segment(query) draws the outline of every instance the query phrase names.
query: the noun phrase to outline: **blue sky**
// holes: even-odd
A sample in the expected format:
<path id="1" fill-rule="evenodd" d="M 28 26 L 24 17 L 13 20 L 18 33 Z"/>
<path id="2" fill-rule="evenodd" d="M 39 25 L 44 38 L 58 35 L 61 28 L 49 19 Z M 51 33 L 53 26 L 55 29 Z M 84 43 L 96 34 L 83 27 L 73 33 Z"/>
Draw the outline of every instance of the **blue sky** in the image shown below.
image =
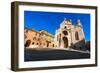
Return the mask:
<path id="1" fill-rule="evenodd" d="M 38 31 L 43 29 L 44 30 L 45 30 L 50 33 L 54 35 L 55 34 L 55 30 L 59 28 L 60 24 L 64 19 L 65 18 L 69 20 L 71 19 L 73 25 L 74 24 L 75 25 L 76 24 L 78 19 L 80 19 L 83 27 L 84 35 L 85 33 L 85 38 L 86 40 L 90 40 L 90 14 L 84 14 L 80 13 L 82 14 L 78 13 L 64 13 L 58 12 L 60 13 L 56 12 L 46 12 L 32 11 L 24 11 L 24 28 L 34 29 L 34 30 Z"/>

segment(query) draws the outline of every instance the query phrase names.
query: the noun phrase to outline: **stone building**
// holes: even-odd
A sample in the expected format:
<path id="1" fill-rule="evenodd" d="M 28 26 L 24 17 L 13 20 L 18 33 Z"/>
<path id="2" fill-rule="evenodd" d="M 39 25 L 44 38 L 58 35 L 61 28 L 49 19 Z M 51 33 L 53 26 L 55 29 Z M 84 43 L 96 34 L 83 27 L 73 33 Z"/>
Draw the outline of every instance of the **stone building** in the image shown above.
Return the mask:
<path id="1" fill-rule="evenodd" d="M 81 22 L 80 20 L 77 20 L 77 24 L 75 24 L 73 25 L 71 21 L 72 20 L 67 20 L 66 17 L 60 25 L 59 30 L 58 28 L 55 32 L 55 35 L 53 35 L 44 30 L 38 31 L 36 31 L 32 29 L 25 29 L 24 31 L 25 35 L 24 33 L 25 37 L 25 47 L 32 48 L 70 48 L 68 47 L 76 48 L 80 48 L 84 47 L 85 43 L 84 36 L 84 34 Z"/>
<path id="2" fill-rule="evenodd" d="M 55 47 L 55 44 L 53 38 L 54 40 L 54 36 L 46 31 L 42 30 L 38 32 L 32 29 L 25 29 L 24 32 L 25 41 L 24 39 L 25 43 L 25 47 L 30 48 L 47 48 L 45 47 L 51 48 Z"/>

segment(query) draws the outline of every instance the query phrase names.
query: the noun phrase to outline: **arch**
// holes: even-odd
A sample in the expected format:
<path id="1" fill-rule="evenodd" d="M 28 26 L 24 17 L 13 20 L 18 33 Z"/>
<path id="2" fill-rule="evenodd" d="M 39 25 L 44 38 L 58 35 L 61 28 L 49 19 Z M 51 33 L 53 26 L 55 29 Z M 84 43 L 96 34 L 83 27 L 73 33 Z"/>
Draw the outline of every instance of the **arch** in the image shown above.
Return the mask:
<path id="1" fill-rule="evenodd" d="M 68 46 L 68 38 L 67 37 L 63 37 L 64 47 L 65 48 L 69 47 Z"/>
<path id="2" fill-rule="evenodd" d="M 63 31 L 63 32 L 64 35 L 68 35 L 68 32 L 67 31 Z"/>
<path id="3" fill-rule="evenodd" d="M 36 37 L 33 37 L 33 40 L 36 40 Z"/>
<path id="4" fill-rule="evenodd" d="M 47 45 L 48 48 L 49 46 L 49 41 L 46 41 Z"/>
<path id="5" fill-rule="evenodd" d="M 25 44 L 25 47 L 29 47 L 31 43 L 31 40 L 27 40 Z"/>
<path id="6" fill-rule="evenodd" d="M 35 44 L 38 45 L 38 43 Z"/>
<path id="7" fill-rule="evenodd" d="M 75 39 L 78 40 L 79 40 L 79 36 L 77 31 L 75 34 Z"/>
<path id="8" fill-rule="evenodd" d="M 36 43 L 32 42 L 32 46 L 33 45 Z"/>

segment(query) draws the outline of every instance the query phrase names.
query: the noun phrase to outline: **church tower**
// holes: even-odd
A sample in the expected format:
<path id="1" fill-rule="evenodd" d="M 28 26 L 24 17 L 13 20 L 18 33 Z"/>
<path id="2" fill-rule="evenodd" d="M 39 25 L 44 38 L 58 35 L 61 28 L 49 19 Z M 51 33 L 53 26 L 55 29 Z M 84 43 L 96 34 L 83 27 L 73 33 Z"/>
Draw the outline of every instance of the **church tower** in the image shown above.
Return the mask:
<path id="1" fill-rule="evenodd" d="M 77 26 L 82 27 L 81 21 L 78 19 L 77 22 Z"/>
<path id="2" fill-rule="evenodd" d="M 78 18 L 77 23 L 77 24 L 79 31 L 81 38 L 82 39 L 84 39 L 85 38 L 83 30 L 83 27 L 81 22 Z"/>

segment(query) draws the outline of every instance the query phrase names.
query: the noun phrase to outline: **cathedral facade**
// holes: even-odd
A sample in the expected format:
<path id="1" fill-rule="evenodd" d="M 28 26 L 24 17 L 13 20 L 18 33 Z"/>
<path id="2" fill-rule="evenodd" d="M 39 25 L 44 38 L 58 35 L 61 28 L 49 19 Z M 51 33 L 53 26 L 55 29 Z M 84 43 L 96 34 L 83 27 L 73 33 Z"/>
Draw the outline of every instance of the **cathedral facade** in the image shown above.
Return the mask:
<path id="1" fill-rule="evenodd" d="M 59 27 L 55 32 L 55 35 L 53 35 L 44 30 L 41 30 L 37 32 L 37 31 L 30 29 L 26 29 L 24 30 L 25 40 L 25 47 L 30 48 L 60 48 L 58 49 L 65 48 L 70 48 L 68 47 L 76 48 L 80 48 L 84 47 L 85 43 L 84 34 L 81 22 L 80 20 L 77 20 L 77 24 L 75 24 L 73 25 L 71 21 L 72 20 L 68 20 L 65 18 L 62 22 Z"/>
<path id="2" fill-rule="evenodd" d="M 84 38 L 84 34 L 81 22 L 80 20 L 77 20 L 77 24 L 75 24 L 73 25 L 71 21 L 72 20 L 66 20 L 66 17 L 63 22 L 60 24 L 60 28 L 56 30 L 55 38 L 55 42 L 56 42 L 58 47 L 62 48 L 66 48 L 74 46 L 76 47 L 82 47 L 83 46 L 85 42 Z M 75 46 L 75 45 L 76 45 L 77 46 Z"/>

